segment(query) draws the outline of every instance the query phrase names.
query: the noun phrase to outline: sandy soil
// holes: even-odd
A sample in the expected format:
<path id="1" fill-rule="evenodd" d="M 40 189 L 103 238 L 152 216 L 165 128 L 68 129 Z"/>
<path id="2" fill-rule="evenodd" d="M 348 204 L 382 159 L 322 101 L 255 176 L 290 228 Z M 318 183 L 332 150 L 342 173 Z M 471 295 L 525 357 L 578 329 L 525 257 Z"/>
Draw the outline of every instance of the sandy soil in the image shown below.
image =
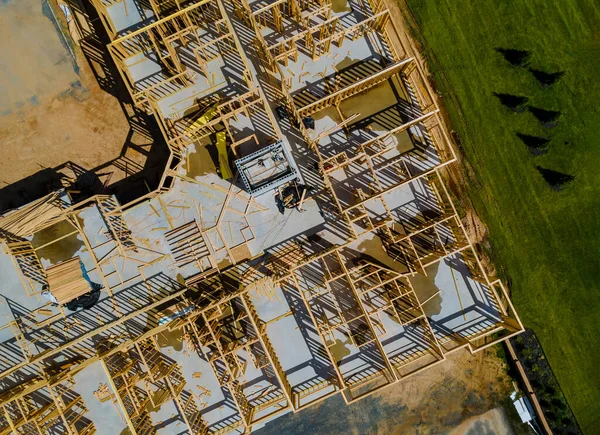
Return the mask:
<path id="1" fill-rule="evenodd" d="M 508 434 L 513 432 L 502 410 L 491 413 L 487 412 L 499 407 L 512 389 L 511 381 L 506 374 L 503 361 L 496 356 L 495 349 L 490 349 L 472 356 L 468 351 L 460 350 L 449 355 L 446 360 L 380 392 L 347 406 L 339 395 L 296 414 L 287 414 L 275 420 L 256 432 L 257 435 L 278 434 L 294 435 L 318 433 L 322 435 L 358 435 L 371 434 L 390 435 L 447 433 L 455 429 L 454 434 Z"/>
<path id="2" fill-rule="evenodd" d="M 496 408 L 485 413 L 479 416 L 468 419 L 459 426 L 451 431 L 449 435 L 511 435 L 513 432 L 507 420 L 505 411 L 501 408 Z"/>
<path id="3" fill-rule="evenodd" d="M 100 88 L 81 50 L 76 46 L 70 47 L 53 18 L 64 19 L 61 15 L 53 15 L 45 0 L 3 0 L 0 4 L 0 140 L 4 157 L 0 161 L 0 188 L 31 175 L 44 168 L 52 168 L 70 161 L 87 169 L 91 169 L 118 157 L 126 141 L 130 129 L 126 116 L 117 99 Z M 72 52 L 77 56 L 74 62 Z"/>
<path id="4" fill-rule="evenodd" d="M 379 434 L 436 433 L 449 430 L 498 406 L 500 400 L 508 396 L 512 388 L 510 379 L 506 374 L 503 361 L 498 358 L 493 349 L 473 355 L 466 351 L 462 350 L 449 355 L 446 361 L 424 371 L 389 389 L 383 391 L 380 396 L 381 400 L 388 403 L 401 402 L 408 410 L 406 418 L 399 424 L 377 430 Z M 464 433 L 459 431 L 455 434 Z"/>

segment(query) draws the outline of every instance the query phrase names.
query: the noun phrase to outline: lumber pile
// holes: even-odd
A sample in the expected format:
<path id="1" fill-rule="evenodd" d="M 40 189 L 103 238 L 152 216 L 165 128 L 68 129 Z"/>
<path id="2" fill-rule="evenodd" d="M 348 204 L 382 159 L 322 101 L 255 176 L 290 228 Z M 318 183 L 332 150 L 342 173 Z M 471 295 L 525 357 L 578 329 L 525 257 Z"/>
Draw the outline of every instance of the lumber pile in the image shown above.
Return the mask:
<path id="1" fill-rule="evenodd" d="M 64 304 L 85 294 L 92 290 L 90 283 L 84 278 L 80 263 L 79 257 L 74 258 L 49 267 L 46 271 L 50 291 L 60 305 Z"/>
<path id="2" fill-rule="evenodd" d="M 59 198 L 62 193 L 61 190 L 50 194 L 19 209 L 8 213 L 0 218 L 0 238 L 17 237 L 17 238 L 29 236 L 33 234 L 41 228 L 54 221 L 62 215 L 63 211 L 62 203 Z"/>

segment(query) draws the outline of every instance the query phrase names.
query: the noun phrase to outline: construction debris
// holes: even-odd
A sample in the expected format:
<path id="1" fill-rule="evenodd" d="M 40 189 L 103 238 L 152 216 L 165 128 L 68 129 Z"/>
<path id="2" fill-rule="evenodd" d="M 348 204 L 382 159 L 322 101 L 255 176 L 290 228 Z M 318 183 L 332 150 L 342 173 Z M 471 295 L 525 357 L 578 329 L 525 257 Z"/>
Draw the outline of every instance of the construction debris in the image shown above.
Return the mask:
<path id="1" fill-rule="evenodd" d="M 101 402 L 105 402 L 109 400 L 111 400 L 112 396 L 113 396 L 108 386 L 109 385 L 105 383 L 101 383 L 98 389 L 93 392 L 94 396 Z"/>

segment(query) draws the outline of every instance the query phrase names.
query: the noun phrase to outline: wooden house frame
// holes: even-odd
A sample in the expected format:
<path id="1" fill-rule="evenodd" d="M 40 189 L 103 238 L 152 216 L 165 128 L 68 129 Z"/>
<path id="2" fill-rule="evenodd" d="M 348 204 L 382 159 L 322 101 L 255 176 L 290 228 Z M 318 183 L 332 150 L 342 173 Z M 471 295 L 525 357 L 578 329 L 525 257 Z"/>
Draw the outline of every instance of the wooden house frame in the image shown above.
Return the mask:
<path id="1" fill-rule="evenodd" d="M 43 308 L 3 327 L 13 331 L 15 347 L 23 356 L 10 367 L 2 366 L 0 377 L 14 384 L 0 395 L 0 433 L 44 433 L 51 425 L 70 435 L 90 435 L 96 432 L 93 423 L 85 421 L 86 406 L 72 390 L 74 375 L 100 361 L 131 433 L 147 435 L 157 432 L 145 406 L 153 401 L 149 387 L 164 389 L 164 400 L 174 401 L 189 432 L 205 434 L 210 432 L 195 400 L 182 393 L 186 386 L 181 367 L 161 354 L 156 336 L 163 331 L 182 330 L 208 362 L 221 386 L 230 392 L 240 418 L 215 433 L 249 429 L 283 411 L 297 412 L 339 393 L 349 404 L 443 361 L 448 354 L 464 347 L 476 353 L 524 330 L 502 282 L 489 278 L 452 202 L 440 170 L 457 159 L 414 48 L 402 44 L 382 0 L 368 0 L 372 16 L 346 28 L 332 14 L 328 0 L 279 0 L 255 9 L 245 0 L 234 1 L 235 11 L 255 32 L 260 64 L 271 82 L 275 80 L 287 107 L 318 162 L 318 168 L 342 222 L 348 226 L 350 236 L 340 244 L 313 252 L 299 245 L 286 245 L 258 270 L 239 257 L 235 246 L 223 246 L 233 264 L 244 270 L 239 289 L 227 291 L 210 287 L 227 271 L 219 270 L 205 230 L 194 221 L 167 231 L 166 237 L 174 245 L 173 265 L 197 264 L 198 273 L 166 294 L 156 290 L 144 268 L 170 254 L 164 254 L 150 261 L 140 259 L 136 252 L 145 249 L 136 243 L 122 215 L 129 208 L 167 193 L 184 158 L 186 147 L 224 127 L 232 137 L 230 121 L 260 111 L 266 112 L 276 140 L 281 134 L 261 89 L 255 84 L 240 43 L 220 0 L 149 0 L 156 17 L 150 25 L 118 38 L 105 8 L 124 0 L 92 0 L 113 41 L 108 48 L 136 105 L 155 115 L 171 153 L 158 189 L 124 206 L 111 196 L 99 195 L 73 206 L 62 202 L 57 192 L 0 218 L 0 237 L 10 252 L 28 294 L 35 297 L 34 283 L 44 282 L 45 272 L 28 236 L 65 220 L 73 226 L 72 234 L 79 234 L 109 297 L 114 316 L 89 329 L 67 320 L 64 310 L 50 317 L 42 315 Z M 419 113 L 414 118 L 360 144 L 355 154 L 340 153 L 324 156 L 320 137 L 312 137 L 301 121 L 327 107 L 338 107 L 346 100 L 393 78 L 406 82 Z M 460 254 L 473 280 L 485 287 L 499 310 L 499 322 L 466 335 L 436 336 L 409 279 L 440 260 Z M 269 320 L 260 317 L 252 295 L 276 287 L 297 294 L 335 372 L 333 377 L 301 390 L 290 384 L 266 327 L 291 311 Z M 328 53 L 332 45 L 339 45 L 375 32 L 386 42 L 392 59 L 374 74 L 339 87 L 308 103 L 302 103 L 291 91 L 283 68 L 304 48 L 314 60 Z M 239 53 L 245 71 L 240 81 L 246 90 L 225 98 L 216 91 L 197 99 L 197 113 L 171 117 L 163 116 L 158 103 L 162 99 L 190 86 L 194 79 L 175 50 L 176 45 L 195 44 L 193 54 L 199 69 L 208 76 L 206 65 L 226 53 Z M 399 182 L 383 188 L 376 169 L 389 146 L 392 135 L 423 124 L 440 158 L 440 163 L 416 175 L 398 164 Z M 438 213 L 413 222 L 404 232 L 396 231 L 397 222 L 387 206 L 384 194 L 418 180 L 428 185 L 438 205 Z M 367 347 L 378 355 L 378 366 L 365 373 L 348 373 L 332 351 L 332 339 L 341 334 L 358 350 Z M 371 189 L 357 192 L 354 204 L 345 204 L 336 196 L 332 173 L 351 164 L 361 165 L 371 178 Z M 167 72 L 164 80 L 140 90 L 136 88 L 126 66 L 127 59 L 154 51 Z M 385 334 L 384 315 L 416 331 L 421 346 L 405 354 L 387 351 L 381 338 Z M 408 266 L 403 274 L 352 252 L 352 244 L 369 232 L 378 235 L 390 257 Z M 261 399 L 244 391 L 242 378 L 248 364 L 272 372 L 277 389 Z M 86 207 L 97 207 L 106 225 L 107 241 L 96 245 L 86 237 L 76 214 Z M 140 279 L 148 292 L 148 302 L 129 309 L 114 298 L 113 289 Z M 140 332 L 127 329 L 127 322 L 163 317 L 166 306 L 183 314 L 166 323 L 150 323 Z M 266 27 L 282 33 L 286 22 L 293 22 L 300 30 L 276 44 L 269 44 L 260 31 Z M 117 267 L 108 267 L 116 257 L 137 263 L 137 276 L 121 278 Z M 368 201 L 378 201 L 386 211 L 385 216 L 374 220 L 365 209 Z M 69 353 L 80 357 L 57 368 L 51 365 L 53 358 Z M 211 25 L 216 36 L 208 41 L 200 39 L 196 30 Z M 326 132 L 352 128 L 354 114 Z M 214 108 L 214 117 L 203 123 L 196 122 L 206 107 Z M 317 275 L 319 285 L 308 286 L 302 276 Z M 246 141 L 258 139 L 249 136 L 231 144 L 234 153 Z M 327 388 L 329 392 L 314 400 L 307 400 L 308 395 Z M 246 351 L 252 361 L 242 361 L 235 352 Z M 201 296 L 190 300 L 190 288 L 199 289 Z M 325 315 L 318 305 L 322 302 L 332 309 Z M 234 192 L 227 189 L 223 210 Z M 231 325 L 244 333 L 231 336 Z M 34 395 L 46 397 L 45 401 L 31 400 Z"/>
<path id="2" fill-rule="evenodd" d="M 69 435 L 92 435 L 97 432 L 94 424 L 83 417 L 87 411 L 81 396 L 72 391 L 73 379 L 68 376 L 58 381 L 47 378 L 35 380 L 8 391 L 0 397 L 0 433 L 4 435 L 22 433 L 46 433 L 51 429 Z"/>
<path id="3" fill-rule="evenodd" d="M 229 21 L 221 12 L 219 8 L 220 4 L 219 0 L 204 0 L 193 4 L 167 17 L 154 22 L 147 26 L 116 39 L 107 46 L 111 54 L 135 105 L 148 110 L 146 102 L 151 98 L 158 99 L 180 88 L 189 86 L 191 82 L 190 73 L 186 71 L 175 47 L 193 45 L 192 51 L 199 65 L 202 65 L 214 58 L 214 54 L 206 58 L 205 54 L 211 45 L 224 41 L 231 37 Z M 147 57 L 149 53 L 154 53 L 167 77 L 144 86 L 138 89 L 130 71 L 130 67 L 135 65 Z M 211 41 L 208 45 L 200 40 L 197 32 L 202 29 L 207 29 L 210 24 L 218 34 L 223 35 L 223 39 Z M 134 63 L 130 60 L 138 59 Z"/>
<path id="4" fill-rule="evenodd" d="M 124 15 L 129 15 L 129 7 L 126 0 L 90 0 L 92 4 L 97 11 L 102 22 L 111 40 L 115 39 L 125 31 L 119 32 L 116 27 L 109 13 L 108 8 L 117 7 L 123 8 Z M 195 0 L 148 0 L 148 3 L 154 16 L 148 19 L 158 20 L 166 18 L 175 13 L 184 9 Z M 138 7 L 142 7 L 142 5 L 137 5 L 138 0 L 133 0 L 134 5 Z"/>

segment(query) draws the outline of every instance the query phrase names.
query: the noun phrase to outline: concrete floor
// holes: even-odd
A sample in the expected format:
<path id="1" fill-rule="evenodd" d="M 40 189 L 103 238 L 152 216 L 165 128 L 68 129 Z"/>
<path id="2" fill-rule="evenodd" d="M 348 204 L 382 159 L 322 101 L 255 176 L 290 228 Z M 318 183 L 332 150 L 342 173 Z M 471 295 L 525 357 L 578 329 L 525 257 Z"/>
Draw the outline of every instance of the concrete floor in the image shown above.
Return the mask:
<path id="1" fill-rule="evenodd" d="M 156 20 L 154 13 L 151 8 L 144 7 L 149 3 L 136 0 L 120 0 L 107 7 L 107 12 L 110 19 L 114 26 L 114 30 L 120 35 L 126 34 L 128 30 L 139 28 L 141 23 L 143 25 L 147 25 Z"/>
<path id="2" fill-rule="evenodd" d="M 460 255 L 456 255 L 447 258 L 441 262 L 435 277 L 435 285 L 440 290 L 439 297 L 439 313 L 430 315 L 432 327 L 440 340 L 444 338 L 450 333 L 456 333 L 464 337 L 474 334 L 495 324 L 500 321 L 500 315 L 499 308 L 489 289 L 473 279 L 468 272 Z"/>

